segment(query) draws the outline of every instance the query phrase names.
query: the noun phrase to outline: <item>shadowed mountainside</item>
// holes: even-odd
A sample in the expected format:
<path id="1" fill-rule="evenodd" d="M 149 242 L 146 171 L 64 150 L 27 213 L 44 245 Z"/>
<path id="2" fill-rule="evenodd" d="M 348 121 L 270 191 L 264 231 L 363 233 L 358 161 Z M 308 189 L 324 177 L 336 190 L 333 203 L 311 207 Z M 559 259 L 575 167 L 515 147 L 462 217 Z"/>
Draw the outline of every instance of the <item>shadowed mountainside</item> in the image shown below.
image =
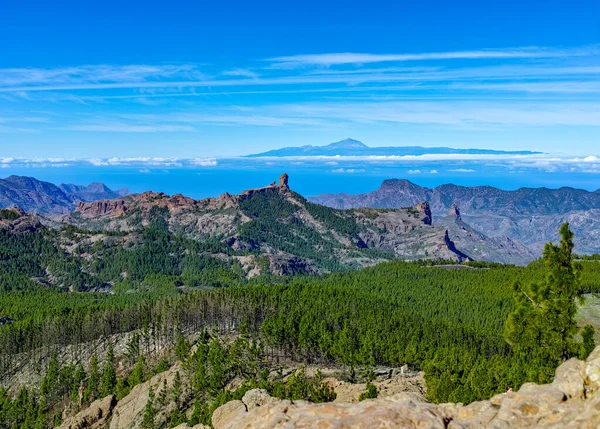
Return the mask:
<path id="1" fill-rule="evenodd" d="M 118 191 L 113 191 L 101 183 L 93 183 L 87 186 L 81 186 L 70 184 L 63 184 L 59 186 L 30 177 L 18 176 L 11 176 L 0 180 L 0 207 L 5 207 L 17 206 L 28 212 L 34 212 L 44 214 L 63 214 L 68 213 L 76 207 L 78 201 L 93 201 L 103 199 L 110 199 L 129 194 L 128 189 L 122 189 Z"/>

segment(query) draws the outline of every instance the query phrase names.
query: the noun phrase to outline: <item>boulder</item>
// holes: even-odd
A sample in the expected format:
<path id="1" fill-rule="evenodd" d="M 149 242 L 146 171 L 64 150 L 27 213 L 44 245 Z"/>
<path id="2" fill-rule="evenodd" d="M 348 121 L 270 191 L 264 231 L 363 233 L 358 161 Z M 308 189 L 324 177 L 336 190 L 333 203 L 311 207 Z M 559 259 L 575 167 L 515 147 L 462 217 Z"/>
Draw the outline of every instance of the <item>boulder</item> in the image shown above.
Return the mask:
<path id="1" fill-rule="evenodd" d="M 600 388 L 600 346 L 597 346 L 588 357 L 586 364 L 586 397 L 596 395 L 596 393 Z"/>
<path id="2" fill-rule="evenodd" d="M 232 421 L 236 420 L 237 417 L 245 415 L 247 411 L 246 406 L 242 401 L 238 400 L 234 400 L 227 403 L 221 406 L 214 411 L 212 417 L 212 424 L 215 429 L 233 428 L 238 426 L 231 426 Z"/>
<path id="3" fill-rule="evenodd" d="M 568 399 L 583 399 L 585 394 L 586 363 L 574 358 L 572 358 L 565 362 L 556 370 L 555 377 L 552 383 L 553 386 L 564 393 Z"/>
<path id="4" fill-rule="evenodd" d="M 380 400 L 366 400 L 357 404 L 330 403 L 316 404 L 311 404 L 305 401 L 299 401 L 279 400 L 272 398 L 268 404 L 246 411 L 242 408 L 242 404 L 235 403 L 227 415 L 227 422 L 220 421 L 218 425 L 213 416 L 213 424 L 216 429 L 257 429 L 318 428 L 322 429 L 345 428 L 362 428 L 366 429 L 385 428 L 445 428 L 444 418 L 438 413 L 434 412 L 436 405 L 424 403 L 416 396 L 404 393 Z"/>
<path id="5" fill-rule="evenodd" d="M 262 389 L 254 389 L 249 391 L 243 396 L 242 401 L 248 411 L 272 402 L 276 399 L 270 396 L 266 390 Z"/>

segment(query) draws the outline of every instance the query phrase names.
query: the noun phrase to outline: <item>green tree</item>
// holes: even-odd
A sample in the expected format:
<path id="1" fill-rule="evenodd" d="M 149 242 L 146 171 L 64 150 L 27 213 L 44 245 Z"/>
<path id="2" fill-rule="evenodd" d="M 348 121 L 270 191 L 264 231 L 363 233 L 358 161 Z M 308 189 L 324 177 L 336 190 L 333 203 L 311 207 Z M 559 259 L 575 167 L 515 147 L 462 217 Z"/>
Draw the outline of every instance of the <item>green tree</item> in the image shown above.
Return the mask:
<path id="1" fill-rule="evenodd" d="M 582 299 L 582 291 L 580 285 L 580 275 L 581 265 L 575 261 L 572 251 L 574 247 L 573 234 L 569 227 L 569 223 L 564 223 L 560 229 L 561 238 L 559 247 L 551 243 L 546 244 L 543 255 L 546 276 L 542 283 L 531 283 L 526 285 L 516 282 L 514 288 L 515 309 L 509 316 L 505 325 L 504 336 L 516 354 L 525 361 L 539 363 L 542 379 L 551 377 L 554 369 L 560 362 L 579 354 L 580 347 L 573 339 L 578 330 L 575 318 L 577 308 L 576 299 Z"/>
<path id="2" fill-rule="evenodd" d="M 183 335 L 179 334 L 175 351 L 177 358 L 182 362 L 184 362 L 187 358 L 189 354 L 191 349 L 190 345 Z"/>
<path id="3" fill-rule="evenodd" d="M 180 375 L 178 370 L 175 375 L 175 376 L 172 388 L 172 397 L 175 404 L 179 405 L 179 402 L 181 398 L 182 390 L 182 385 Z"/>
<path id="4" fill-rule="evenodd" d="M 73 403 L 77 403 L 79 400 L 79 391 L 82 384 L 86 378 L 86 374 L 82 364 L 78 364 L 75 370 L 73 381 L 71 389 L 71 399 Z"/>
<path id="5" fill-rule="evenodd" d="M 362 401 L 366 399 L 373 399 L 377 398 L 378 394 L 378 390 L 376 386 L 374 385 L 369 381 L 366 385 L 366 391 L 360 394 L 359 397 L 359 401 Z"/>
<path id="6" fill-rule="evenodd" d="M 86 391 L 84 393 L 84 402 L 90 402 L 94 400 L 99 390 L 100 376 L 98 361 L 95 354 L 91 357 L 89 373 L 90 373 L 87 383 Z"/>
<path id="7" fill-rule="evenodd" d="M 129 386 L 132 387 L 142 383 L 144 380 L 145 359 L 143 355 L 139 355 L 136 365 L 129 376 L 128 381 Z"/>
<path id="8" fill-rule="evenodd" d="M 154 392 L 151 387 L 148 394 L 148 400 L 145 407 L 144 411 L 142 424 L 142 428 L 147 429 L 153 429 L 155 424 L 155 419 L 157 411 L 154 406 L 153 401 L 154 403 Z"/>
<path id="9" fill-rule="evenodd" d="M 107 351 L 106 360 L 103 371 L 101 379 L 101 396 L 104 397 L 114 393 L 117 381 L 116 376 L 116 372 L 114 364 L 114 350 L 112 344 L 110 344 Z"/>
<path id="10" fill-rule="evenodd" d="M 592 325 L 586 325 L 583 330 L 581 335 L 582 335 L 581 353 L 580 358 L 582 359 L 586 359 L 594 349 L 595 347 L 594 335 L 595 331 Z"/>

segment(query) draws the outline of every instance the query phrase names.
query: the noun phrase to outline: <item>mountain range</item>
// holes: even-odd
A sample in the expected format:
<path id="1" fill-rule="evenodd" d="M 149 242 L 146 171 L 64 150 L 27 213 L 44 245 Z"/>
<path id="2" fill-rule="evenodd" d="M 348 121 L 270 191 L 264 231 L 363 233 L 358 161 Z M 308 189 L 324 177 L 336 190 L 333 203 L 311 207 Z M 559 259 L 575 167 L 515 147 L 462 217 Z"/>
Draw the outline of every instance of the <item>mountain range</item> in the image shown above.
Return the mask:
<path id="1" fill-rule="evenodd" d="M 522 244 L 509 234 L 499 234 L 497 230 L 488 230 L 479 217 L 464 217 L 451 201 L 468 204 L 456 194 L 433 198 L 434 192 L 405 181 L 386 181 L 375 193 L 360 195 L 325 195 L 309 201 L 289 188 L 287 175 L 283 174 L 278 183 L 262 188 L 247 190 L 238 195 L 224 194 L 217 198 L 197 200 L 178 194 L 173 196 L 149 191 L 141 194 L 125 195 L 125 191 L 114 192 L 99 183 L 86 186 L 64 185 L 57 186 L 31 178 L 13 176 L 3 180 L 2 205 L 23 207 L 28 212 L 41 214 L 46 217 L 19 216 L 18 220 L 4 223 L 3 229 L 18 232 L 34 230 L 42 225 L 58 228 L 67 223 L 85 231 L 126 234 L 126 244 L 137 243 L 136 234 L 160 221 L 170 233 L 199 242 L 221 243 L 209 253 L 243 264 L 250 277 L 261 272 L 261 263 L 266 263 L 270 274 L 315 273 L 361 267 L 396 258 L 405 259 L 479 260 L 523 265 L 536 258 L 538 251 Z M 500 200 L 496 198 L 489 212 L 503 213 Z M 547 233 L 558 230 L 555 220 Z M 473 204 L 481 206 L 476 191 Z M 223 253 L 222 244 L 232 254 Z M 491 199 L 486 197 L 487 205 L 492 204 Z"/>
<path id="2" fill-rule="evenodd" d="M 87 186 L 68 184 L 62 184 L 58 186 L 48 182 L 41 181 L 31 177 L 17 176 L 11 176 L 0 180 L 0 208 L 4 207 L 17 206 L 28 212 L 34 212 L 42 214 L 64 214 L 73 211 L 79 201 L 91 201 L 116 198 L 131 193 L 126 189 L 121 189 L 117 191 L 112 190 L 102 183 L 93 183 Z"/>
<path id="3" fill-rule="evenodd" d="M 395 208 L 411 205 L 415 201 L 427 201 L 430 205 L 434 217 L 444 217 L 454 204 L 461 212 L 461 221 L 466 222 L 469 226 L 491 238 L 508 238 L 523 243 L 536 254 L 540 255 L 544 242 L 556 240 L 558 227 L 565 221 L 569 222 L 577 237 L 577 251 L 581 253 L 596 253 L 600 251 L 600 190 L 594 192 L 566 187 L 557 189 L 539 188 L 522 188 L 511 192 L 488 186 L 467 187 L 450 184 L 442 185 L 432 189 L 419 186 L 407 180 L 392 179 L 383 181 L 379 188 L 369 193 L 357 194 L 326 194 L 310 198 L 312 202 L 339 209 L 364 208 Z"/>
<path id="4" fill-rule="evenodd" d="M 410 155 L 415 156 L 427 154 L 467 154 L 490 155 L 525 155 L 538 154 L 541 152 L 521 151 L 501 151 L 485 149 L 460 149 L 445 147 L 396 146 L 392 147 L 370 147 L 357 140 L 347 138 L 347 139 L 324 146 L 317 146 L 307 145 L 299 147 L 287 147 L 256 154 L 246 155 L 250 158 L 269 157 L 323 156 L 403 156 Z"/>
<path id="5" fill-rule="evenodd" d="M 311 203 L 290 189 L 287 183 L 287 175 L 283 175 L 279 182 L 262 188 L 247 190 L 238 195 L 224 194 L 216 198 L 196 200 L 180 195 L 169 196 L 163 193 L 147 192 L 118 199 L 79 203 L 73 212 L 61 218 L 61 222 L 86 230 L 126 234 L 128 243 L 134 243 L 136 233 L 159 223 L 172 234 L 199 242 L 217 243 L 229 250 L 210 251 L 220 258 L 241 263 L 249 276 L 267 272 L 271 274 L 319 273 L 367 266 L 390 259 L 439 259 L 459 261 L 466 260 L 468 256 L 455 247 L 443 227 L 433 226 L 428 204 L 418 204 L 412 207 L 394 210 L 359 209 L 355 210 L 337 210 Z"/>

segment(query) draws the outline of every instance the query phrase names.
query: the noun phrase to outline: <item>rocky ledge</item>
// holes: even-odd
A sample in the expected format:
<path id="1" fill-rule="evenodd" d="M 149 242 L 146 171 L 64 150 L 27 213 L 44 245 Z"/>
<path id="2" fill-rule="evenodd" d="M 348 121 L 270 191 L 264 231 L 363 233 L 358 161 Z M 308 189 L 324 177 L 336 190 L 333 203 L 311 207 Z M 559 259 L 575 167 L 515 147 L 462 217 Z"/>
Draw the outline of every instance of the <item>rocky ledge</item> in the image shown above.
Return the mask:
<path id="1" fill-rule="evenodd" d="M 312 404 L 305 401 L 280 400 L 269 396 L 266 391 L 256 390 L 247 392 L 241 401 L 232 401 L 217 409 L 212 416 L 214 429 L 269 429 L 318 428 L 322 429 L 437 428 L 499 428 L 600 428 L 600 347 L 597 347 L 585 362 L 575 359 L 568 360 L 558 368 L 552 384 L 542 385 L 525 383 L 518 392 L 509 392 L 497 395 L 486 401 L 475 402 L 465 406 L 461 404 L 445 404 L 437 405 L 424 402 L 412 393 L 402 393 L 382 399 L 366 400 L 357 404 L 341 403 Z"/>

